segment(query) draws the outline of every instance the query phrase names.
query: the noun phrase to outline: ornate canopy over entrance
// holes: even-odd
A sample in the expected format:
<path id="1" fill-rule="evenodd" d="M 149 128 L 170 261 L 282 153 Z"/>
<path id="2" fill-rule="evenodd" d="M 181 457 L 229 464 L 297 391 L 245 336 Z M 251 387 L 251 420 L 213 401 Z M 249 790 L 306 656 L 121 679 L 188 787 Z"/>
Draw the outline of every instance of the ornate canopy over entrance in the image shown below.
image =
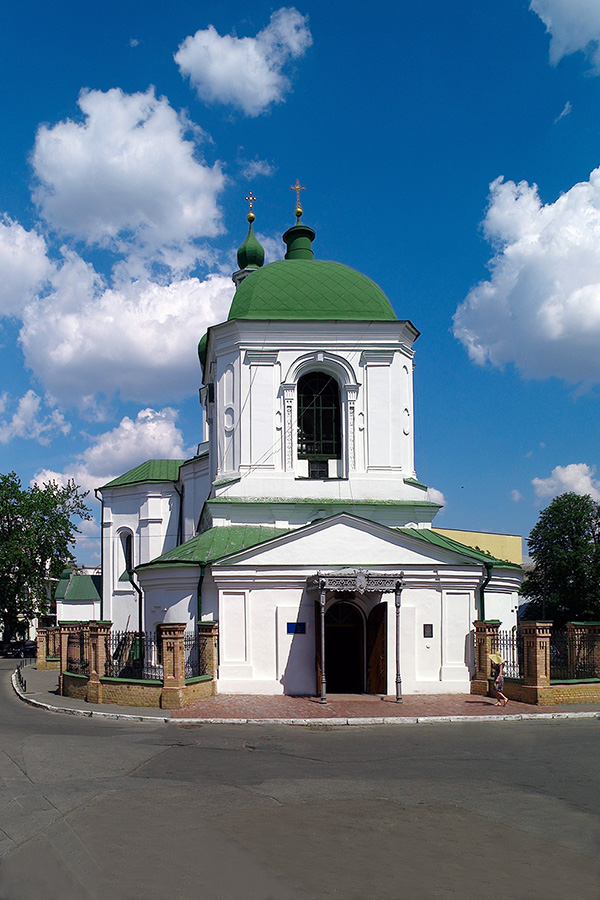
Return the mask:
<path id="1" fill-rule="evenodd" d="M 315 591 L 355 591 L 361 594 L 368 592 L 397 592 L 402 588 L 403 572 L 383 574 L 370 572 L 363 569 L 350 570 L 333 573 L 323 573 L 319 572 L 307 579 L 307 589 Z"/>
<path id="2" fill-rule="evenodd" d="M 400 668 L 400 620 L 401 594 L 403 582 L 403 572 L 385 573 L 372 572 L 363 569 L 343 570 L 332 573 L 319 572 L 307 578 L 307 591 L 319 591 L 319 600 L 320 614 L 317 632 L 321 632 L 317 647 L 318 673 L 321 684 L 321 702 L 326 704 L 326 668 L 325 611 L 327 592 L 354 592 L 362 595 L 368 592 L 388 593 L 392 591 L 395 595 L 396 623 L 396 702 L 402 702 L 402 682 Z M 384 623 L 382 619 L 380 633 L 384 634 Z"/>

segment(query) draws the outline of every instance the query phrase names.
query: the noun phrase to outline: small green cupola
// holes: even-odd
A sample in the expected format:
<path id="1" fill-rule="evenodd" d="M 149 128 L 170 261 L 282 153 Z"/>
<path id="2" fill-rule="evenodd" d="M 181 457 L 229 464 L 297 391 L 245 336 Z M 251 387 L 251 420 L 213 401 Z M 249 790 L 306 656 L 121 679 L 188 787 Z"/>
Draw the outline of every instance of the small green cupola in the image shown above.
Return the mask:
<path id="1" fill-rule="evenodd" d="M 301 223 L 301 218 L 303 213 L 303 209 L 300 200 L 300 191 L 305 189 L 296 178 L 296 184 L 290 188 L 296 191 L 296 206 L 295 210 L 296 224 L 287 230 L 282 236 L 287 248 L 285 256 L 285 260 L 310 260 L 314 259 L 314 254 L 312 250 L 312 243 L 315 238 L 315 231 L 311 228 Z"/>
<path id="2" fill-rule="evenodd" d="M 233 274 L 232 278 L 237 287 L 244 278 L 253 271 L 263 266 L 264 260 L 264 249 L 259 242 L 256 237 L 253 230 L 253 223 L 255 220 L 255 215 L 253 211 L 253 204 L 256 199 L 251 190 L 246 199 L 251 205 L 247 217 L 249 225 L 248 233 L 245 239 L 237 251 L 237 258 L 239 270 Z"/>

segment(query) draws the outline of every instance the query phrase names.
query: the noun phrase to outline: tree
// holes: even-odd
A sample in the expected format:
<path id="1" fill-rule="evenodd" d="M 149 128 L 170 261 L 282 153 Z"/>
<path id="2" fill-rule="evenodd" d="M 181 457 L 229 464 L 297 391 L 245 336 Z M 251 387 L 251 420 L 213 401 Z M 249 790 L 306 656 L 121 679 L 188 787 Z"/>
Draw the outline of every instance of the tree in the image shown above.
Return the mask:
<path id="1" fill-rule="evenodd" d="M 569 492 L 556 497 L 541 514 L 529 537 L 529 550 L 535 565 L 520 591 L 530 602 L 527 608 L 527 617 L 551 619 L 560 626 L 569 621 L 600 620 L 600 506 L 588 494 L 584 496 Z"/>
<path id="2" fill-rule="evenodd" d="M 65 487 L 53 482 L 24 490 L 16 474 L 12 472 L 6 475 L 0 473 L 0 619 L 3 629 L 3 640 L 6 645 L 24 620 L 29 621 L 47 608 L 47 589 L 50 579 L 59 577 L 66 564 L 75 563 L 72 549 L 78 530 L 74 519 L 91 519 L 91 514 L 84 501 L 87 494 L 80 494 L 78 486 L 71 480 Z"/>

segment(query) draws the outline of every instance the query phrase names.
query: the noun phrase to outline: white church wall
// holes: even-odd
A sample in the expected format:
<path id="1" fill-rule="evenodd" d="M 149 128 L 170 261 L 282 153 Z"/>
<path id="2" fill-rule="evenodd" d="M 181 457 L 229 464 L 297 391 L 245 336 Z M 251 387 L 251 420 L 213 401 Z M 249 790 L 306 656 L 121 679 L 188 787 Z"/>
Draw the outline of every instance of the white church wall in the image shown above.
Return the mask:
<path id="1" fill-rule="evenodd" d="M 85 622 L 98 620 L 101 618 L 99 601 L 75 601 L 71 602 L 62 600 L 57 600 L 56 605 L 56 614 L 57 622 L 69 621 L 78 622 Z"/>
<path id="2" fill-rule="evenodd" d="M 430 588 L 422 587 L 402 590 L 401 613 L 401 673 L 404 693 L 450 693 L 468 690 L 472 660 L 469 650 L 470 617 L 474 614 L 474 588 L 457 591 L 451 590 L 447 591 L 438 586 Z M 396 636 L 395 605 L 388 603 L 388 694 L 395 694 Z M 432 637 L 425 634 L 424 626 L 432 626 Z"/>
<path id="3" fill-rule="evenodd" d="M 242 474 L 242 480 L 222 487 L 229 496 L 301 497 L 316 489 L 322 497 L 343 497 L 390 499 L 424 499 L 414 486 L 404 484 L 403 478 L 389 479 L 390 472 L 402 473 L 405 478 L 414 476 L 412 421 L 412 364 L 414 332 L 403 322 L 359 323 L 346 322 L 322 323 L 317 331 L 311 322 L 272 322 L 265 334 L 264 322 L 230 321 L 212 329 L 205 381 L 214 381 L 216 401 L 211 433 L 211 448 L 217 455 L 218 477 L 225 478 Z M 301 460 L 297 460 L 296 435 L 297 407 L 296 386 L 299 376 L 310 370 L 330 373 L 339 382 L 343 439 L 342 459 L 330 466 L 330 479 L 303 481 Z"/>
<path id="4" fill-rule="evenodd" d="M 182 543 L 195 536 L 198 523 L 203 506 L 209 495 L 211 484 L 210 478 L 209 457 L 208 452 L 185 463 L 180 470 L 180 476 L 183 492 L 183 528 Z M 201 445 L 202 451 L 206 445 Z"/>
<path id="5" fill-rule="evenodd" d="M 144 629 L 153 631 L 159 623 L 185 623 L 187 630 L 194 630 L 197 618 L 197 597 L 198 569 L 194 567 L 179 567 L 166 569 L 144 569 L 139 572 L 138 579 L 143 592 L 144 602 Z"/>

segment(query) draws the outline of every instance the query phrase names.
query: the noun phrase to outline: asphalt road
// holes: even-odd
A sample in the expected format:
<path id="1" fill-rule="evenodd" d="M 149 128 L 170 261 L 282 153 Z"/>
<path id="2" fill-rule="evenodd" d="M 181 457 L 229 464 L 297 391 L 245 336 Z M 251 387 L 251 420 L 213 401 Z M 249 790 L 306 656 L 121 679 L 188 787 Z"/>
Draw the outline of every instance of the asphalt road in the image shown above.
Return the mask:
<path id="1" fill-rule="evenodd" d="M 85 900 L 114 897 L 124 900 L 177 900 L 190 897 L 214 900 L 395 900 L 498 897 L 514 900 L 597 900 L 600 896 L 600 720 L 349 727 L 147 725 L 75 718 L 33 709 L 15 698 L 8 677 L 13 663 L 0 659 L 0 900 Z"/>

